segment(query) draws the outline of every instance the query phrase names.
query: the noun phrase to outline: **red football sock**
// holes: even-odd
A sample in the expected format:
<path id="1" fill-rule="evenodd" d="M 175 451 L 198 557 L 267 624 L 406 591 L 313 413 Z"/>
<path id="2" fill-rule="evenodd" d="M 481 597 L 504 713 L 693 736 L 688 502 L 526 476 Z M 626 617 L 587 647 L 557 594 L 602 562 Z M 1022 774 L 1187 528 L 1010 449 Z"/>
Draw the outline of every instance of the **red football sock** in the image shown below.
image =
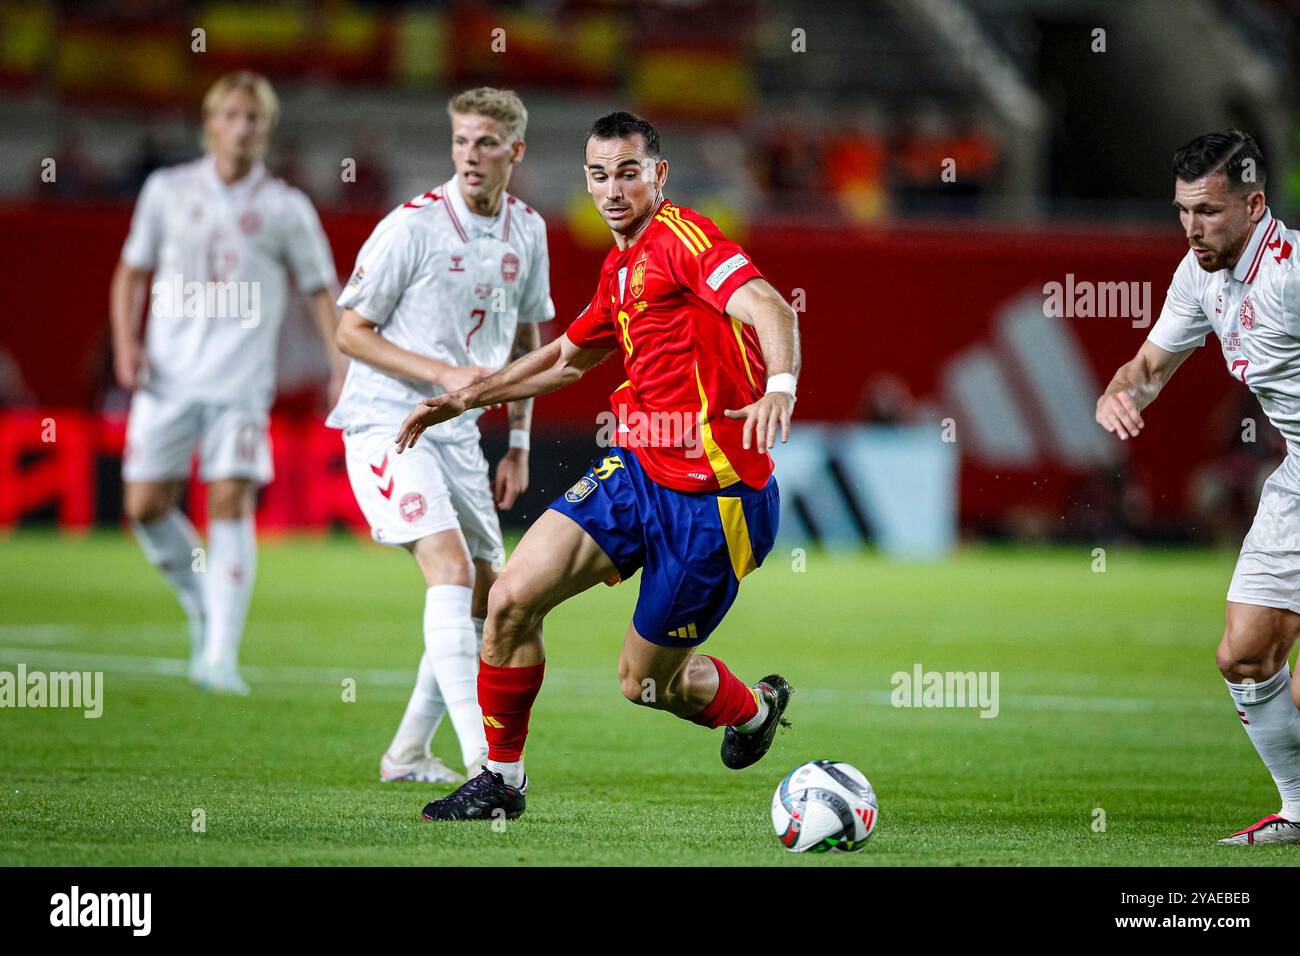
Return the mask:
<path id="1" fill-rule="evenodd" d="M 545 662 L 524 667 L 499 667 L 480 660 L 477 685 L 479 702 L 482 712 L 489 749 L 489 759 L 500 762 L 514 762 L 521 759 L 527 734 L 531 708 L 542 685 Z"/>
<path id="2" fill-rule="evenodd" d="M 758 711 L 758 703 L 754 690 L 732 674 L 722 661 L 707 655 L 703 655 L 714 663 L 718 674 L 718 689 L 712 702 L 689 719 L 695 723 L 712 728 L 742 724 L 754 717 Z"/>

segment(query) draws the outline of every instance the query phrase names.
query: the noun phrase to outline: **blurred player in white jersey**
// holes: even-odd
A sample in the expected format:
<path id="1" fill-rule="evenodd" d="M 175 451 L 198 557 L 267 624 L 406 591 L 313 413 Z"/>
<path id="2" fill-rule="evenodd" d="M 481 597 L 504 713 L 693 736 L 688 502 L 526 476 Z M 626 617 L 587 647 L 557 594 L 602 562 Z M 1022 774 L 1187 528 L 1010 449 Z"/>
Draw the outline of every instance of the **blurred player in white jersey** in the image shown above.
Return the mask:
<path id="1" fill-rule="evenodd" d="M 1254 139 L 1238 130 L 1201 136 L 1174 153 L 1175 201 L 1190 248 L 1174 275 L 1160 317 L 1134 359 L 1120 368 L 1097 405 L 1096 420 L 1122 440 L 1137 437 L 1144 426 L 1141 412 L 1211 331 L 1217 335 L 1228 373 L 1248 386 L 1287 443 L 1287 457 L 1264 484 L 1257 514 L 1241 550 L 1227 595 L 1225 631 L 1217 652 L 1217 662 L 1247 733 L 1278 786 L 1282 808 L 1220 842 L 1224 844 L 1300 843 L 1300 683 L 1293 684 L 1287 661 L 1300 630 L 1300 235 L 1273 217 L 1265 199 L 1266 162 Z"/>
<path id="2" fill-rule="evenodd" d="M 305 194 L 268 175 L 261 161 L 278 116 L 278 100 L 265 77 L 235 72 L 216 81 L 203 102 L 204 157 L 152 173 L 144 184 L 112 283 L 110 302 L 116 379 L 132 393 L 124 459 L 125 509 L 147 558 L 162 571 L 188 616 L 191 641 L 190 679 L 211 690 L 247 694 L 237 668 L 237 653 L 252 592 L 256 561 L 254 511 L 257 487 L 273 478 L 267 416 L 274 397 L 275 350 L 281 321 L 293 286 L 310 298 L 315 320 L 339 377 L 343 363 L 335 348 L 337 276 L 330 249 L 315 211 Z M 196 449 L 200 460 L 199 478 L 207 485 L 208 539 L 206 556 L 198 556 L 199 534 L 177 505 Z M 140 329 L 148 301 L 149 318 L 142 343 Z"/>
<path id="3" fill-rule="evenodd" d="M 463 778 L 430 754 L 429 744 L 444 713 L 449 713 L 471 776 L 486 758 L 486 741 L 476 687 L 478 656 L 489 589 L 504 558 L 497 508 L 508 509 L 527 486 L 531 399 L 509 404 L 510 444 L 491 482 L 475 416 L 465 416 L 429 430 L 417 446 L 399 458 L 392 440 L 411 407 L 431 392 L 457 391 L 539 346 L 538 324 L 555 316 L 549 293 L 549 263 L 544 221 L 535 211 L 505 191 L 514 165 L 524 159 L 527 112 L 514 92 L 482 88 L 460 93 L 449 102 L 455 177 L 388 213 L 360 250 L 354 271 L 337 304 L 343 309 L 338 331 L 338 347 L 352 359 L 341 398 L 326 424 L 342 429 L 349 480 L 376 541 L 409 549 L 425 578 L 424 645 L 416 686 L 397 732 L 380 764 L 381 781 L 458 782 Z"/>

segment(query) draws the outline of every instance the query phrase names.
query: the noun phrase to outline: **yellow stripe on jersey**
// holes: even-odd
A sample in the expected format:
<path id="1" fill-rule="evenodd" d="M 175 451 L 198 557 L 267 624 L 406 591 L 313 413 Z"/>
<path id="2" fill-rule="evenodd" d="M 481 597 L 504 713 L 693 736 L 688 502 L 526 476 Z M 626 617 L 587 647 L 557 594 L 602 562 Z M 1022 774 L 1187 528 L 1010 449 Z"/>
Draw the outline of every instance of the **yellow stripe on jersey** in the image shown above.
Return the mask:
<path id="1" fill-rule="evenodd" d="M 731 322 L 733 330 L 741 355 L 746 375 L 751 387 L 757 388 L 747 358 L 747 354 L 742 335 L 742 323 L 737 319 L 732 317 Z"/>
<path id="2" fill-rule="evenodd" d="M 757 568 L 741 499 L 733 497 L 718 497 L 717 501 L 725 537 L 734 573 L 738 581 Z"/>
<path id="3" fill-rule="evenodd" d="M 698 420 L 701 438 L 711 467 L 720 486 L 726 487 L 741 480 L 730 463 L 727 457 L 715 440 L 708 419 L 708 402 L 696 364 L 694 368 L 701 404 Z"/>
<path id="4" fill-rule="evenodd" d="M 680 225 L 667 216 L 661 214 L 654 216 L 656 220 L 661 222 L 668 226 L 678 237 L 693 255 L 698 255 L 702 248 L 681 229 Z"/>
<path id="5" fill-rule="evenodd" d="M 682 217 L 680 208 L 669 204 L 664 207 L 664 211 L 680 226 L 701 245 L 701 249 L 711 248 L 711 242 L 701 228 L 696 224 Z"/>

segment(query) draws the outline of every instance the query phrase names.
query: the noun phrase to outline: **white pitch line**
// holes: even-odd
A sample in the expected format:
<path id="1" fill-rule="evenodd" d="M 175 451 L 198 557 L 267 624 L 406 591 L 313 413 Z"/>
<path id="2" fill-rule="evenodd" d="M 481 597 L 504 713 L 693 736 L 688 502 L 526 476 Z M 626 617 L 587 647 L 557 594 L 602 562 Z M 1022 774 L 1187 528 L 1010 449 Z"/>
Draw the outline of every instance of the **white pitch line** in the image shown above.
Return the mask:
<path id="1" fill-rule="evenodd" d="M 164 677 L 186 677 L 189 662 L 178 658 L 75 651 L 50 650 L 43 648 L 0 646 L 0 660 L 58 670 L 94 670 Z M 1002 713 L 1045 711 L 1119 713 L 1184 713 L 1190 710 L 1224 709 L 1219 702 L 1206 699 L 1143 698 L 1000 693 L 999 704 Z M 241 665 L 241 674 L 253 684 L 338 684 L 345 678 L 353 678 L 362 684 L 405 687 L 412 686 L 417 668 L 407 670 L 370 668 L 350 671 L 341 667 L 316 667 L 285 665 Z M 797 690 L 800 700 L 845 704 L 862 703 L 893 708 L 891 691 L 854 691 L 841 688 L 811 688 L 800 685 Z M 551 686 L 587 687 L 591 681 L 557 669 L 546 678 Z M 896 708 L 923 711 L 955 708 Z"/>
<path id="2" fill-rule="evenodd" d="M 188 661 L 184 659 L 149 656 L 70 651 L 52 651 L 38 648 L 0 647 L 0 659 L 59 670 L 93 670 L 171 677 L 188 675 Z M 240 665 L 241 675 L 252 682 L 302 684 L 338 683 L 345 678 L 352 678 L 368 684 L 412 686 L 416 673 L 415 666 L 408 671 L 373 669 L 347 671 L 342 668 L 303 667 L 288 665 L 259 666 L 255 665 Z"/>

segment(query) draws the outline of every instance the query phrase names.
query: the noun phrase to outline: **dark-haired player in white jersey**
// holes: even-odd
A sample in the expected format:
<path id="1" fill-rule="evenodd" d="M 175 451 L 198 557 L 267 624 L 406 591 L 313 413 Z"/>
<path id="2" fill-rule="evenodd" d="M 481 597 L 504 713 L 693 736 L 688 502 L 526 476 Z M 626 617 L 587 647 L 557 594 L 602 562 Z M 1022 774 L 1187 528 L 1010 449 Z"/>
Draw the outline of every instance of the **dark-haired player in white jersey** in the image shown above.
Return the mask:
<path id="1" fill-rule="evenodd" d="M 510 446 L 490 482 L 475 414 L 430 429 L 410 452 L 398 457 L 391 439 L 411 408 L 429 393 L 456 392 L 539 346 L 538 324 L 553 317 L 545 226 L 539 214 L 506 192 L 513 166 L 524 158 L 527 111 L 513 92 L 482 87 L 459 94 L 449 102 L 455 177 L 392 211 L 379 224 L 358 254 L 356 267 L 338 303 L 344 309 L 338 332 L 339 348 L 353 358 L 340 400 L 327 423 L 343 430 L 349 480 L 376 541 L 409 549 L 425 578 L 424 650 L 407 711 L 380 765 L 380 781 L 460 782 L 463 778 L 429 753 L 430 742 L 444 714 L 449 714 L 461 745 L 461 758 L 472 776 L 486 759 L 487 743 L 476 691 L 478 656 L 488 591 L 504 558 L 497 508 L 508 509 L 527 485 L 531 399 L 509 403 Z"/>
<path id="2" fill-rule="evenodd" d="M 1175 202 L 1190 248 L 1175 273 L 1160 317 L 1134 359 L 1120 368 L 1097 405 L 1096 420 L 1122 440 L 1138 437 L 1144 425 L 1140 410 L 1154 400 L 1174 372 L 1213 331 L 1218 337 L 1227 373 L 1248 386 L 1287 443 L 1287 456 L 1264 484 L 1257 514 L 1244 543 L 1227 593 L 1226 626 L 1216 657 L 1244 728 L 1278 787 L 1282 807 L 1219 843 L 1228 844 L 1300 843 L 1300 682 L 1293 685 L 1287 659 L 1300 632 L 1300 237 L 1273 216 L 1265 200 L 1266 162 L 1255 140 L 1237 129 L 1200 136 L 1174 153 Z"/>

